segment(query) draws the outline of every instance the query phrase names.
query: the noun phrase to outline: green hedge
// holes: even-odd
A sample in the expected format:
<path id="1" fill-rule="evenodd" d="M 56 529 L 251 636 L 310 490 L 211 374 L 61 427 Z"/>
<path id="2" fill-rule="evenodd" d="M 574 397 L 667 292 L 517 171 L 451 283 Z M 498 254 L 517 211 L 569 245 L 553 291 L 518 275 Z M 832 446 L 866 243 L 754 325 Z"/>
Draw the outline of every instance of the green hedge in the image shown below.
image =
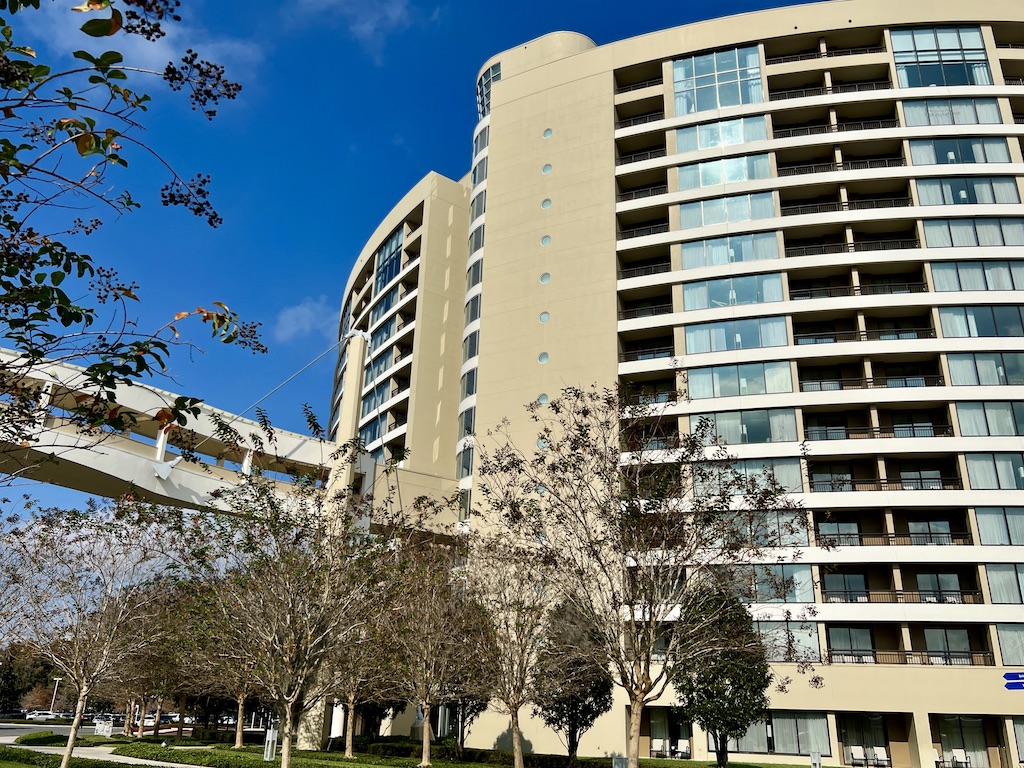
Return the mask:
<path id="1" fill-rule="evenodd" d="M 218 749 L 176 749 L 164 748 L 157 744 L 135 742 L 114 748 L 115 755 L 160 761 L 202 766 L 209 768 L 254 768 L 265 765 L 262 760 L 262 751 L 237 751 Z M 305 759 L 293 753 L 292 768 L 321 768 L 322 764 L 316 761 Z M 123 764 L 118 765 L 123 768 Z"/>
<path id="2" fill-rule="evenodd" d="M 51 731 L 47 730 L 23 734 L 14 739 L 16 744 L 31 746 L 64 746 L 67 742 L 67 735 L 57 734 Z M 117 743 L 117 739 L 80 733 L 76 741 L 76 746 L 95 746 L 113 743 Z"/>
<path id="3" fill-rule="evenodd" d="M 191 740 L 195 742 L 233 745 L 235 740 L 235 732 L 233 729 L 229 730 L 221 730 L 209 728 L 198 727 L 194 727 L 192 731 Z M 243 735 L 243 743 L 248 744 L 262 744 L 265 738 L 263 732 L 245 732 Z"/>
<path id="4" fill-rule="evenodd" d="M 61 755 L 48 754 L 20 748 L 0 745 L 0 761 L 6 761 L 19 763 L 40 768 L 59 768 L 61 761 Z M 72 768 L 124 768 L 124 764 L 106 760 L 94 760 L 75 757 L 72 761 Z"/>

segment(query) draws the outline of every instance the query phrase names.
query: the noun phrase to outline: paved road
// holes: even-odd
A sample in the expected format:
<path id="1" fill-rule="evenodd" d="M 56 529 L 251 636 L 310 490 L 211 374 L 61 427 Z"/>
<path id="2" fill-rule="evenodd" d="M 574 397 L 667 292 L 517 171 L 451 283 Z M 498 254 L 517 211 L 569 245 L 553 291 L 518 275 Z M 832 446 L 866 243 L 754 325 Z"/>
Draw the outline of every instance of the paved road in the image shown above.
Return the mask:
<path id="1" fill-rule="evenodd" d="M 158 761 L 113 755 L 111 747 L 104 747 L 76 747 L 74 754 L 78 757 L 110 761 L 132 765 L 147 766 L 173 766 L 177 768 L 196 768 L 167 761 Z M 45 723 L 26 725 L 19 725 L 4 723 L 0 723 L 0 744 L 21 747 L 13 743 L 15 738 L 22 734 L 46 730 L 67 735 L 71 726 L 63 725 L 52 726 Z M 63 747 L 24 747 L 33 751 L 51 754 L 63 754 Z M 94 729 L 90 723 L 81 730 L 85 733 L 90 735 Z"/>

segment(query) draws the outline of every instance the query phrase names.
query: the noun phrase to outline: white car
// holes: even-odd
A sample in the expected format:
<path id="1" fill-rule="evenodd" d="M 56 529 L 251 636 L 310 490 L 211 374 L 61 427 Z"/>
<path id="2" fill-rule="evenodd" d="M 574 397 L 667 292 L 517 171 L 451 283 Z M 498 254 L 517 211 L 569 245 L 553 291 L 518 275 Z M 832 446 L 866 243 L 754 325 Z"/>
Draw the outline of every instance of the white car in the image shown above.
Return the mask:
<path id="1" fill-rule="evenodd" d="M 42 721 L 56 719 L 59 717 L 58 713 L 42 710 L 29 711 L 25 716 L 26 720 Z"/>

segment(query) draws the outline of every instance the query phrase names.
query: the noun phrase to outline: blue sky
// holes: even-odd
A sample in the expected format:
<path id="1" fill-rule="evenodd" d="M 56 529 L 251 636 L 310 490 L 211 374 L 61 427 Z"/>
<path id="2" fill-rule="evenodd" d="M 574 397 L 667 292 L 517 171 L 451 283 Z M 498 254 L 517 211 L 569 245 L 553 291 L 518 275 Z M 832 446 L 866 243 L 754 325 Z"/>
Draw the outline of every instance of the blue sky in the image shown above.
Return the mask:
<path id="1" fill-rule="evenodd" d="M 766 0 L 722 0 L 716 4 L 653 1 L 623 5 L 564 0 L 491 4 L 461 0 L 297 0 L 279 3 L 226 0 L 185 0 L 182 19 L 159 44 L 121 36 L 92 45 L 77 29 L 84 15 L 70 12 L 73 0 L 43 0 L 43 10 L 20 13 L 12 20 L 50 62 L 78 48 L 124 50 L 127 58 L 159 69 L 187 47 L 227 66 L 229 75 L 244 85 L 238 100 L 224 104 L 213 123 L 189 109 L 185 99 L 152 82 L 155 105 L 144 117 L 147 140 L 186 178 L 200 171 L 213 176 L 212 195 L 225 223 L 215 231 L 183 211 L 162 208 L 157 191 L 165 179 L 156 161 L 134 153 L 124 180 L 144 208 L 112 221 L 80 245 L 101 263 L 112 265 L 140 283 L 139 327 L 158 327 L 176 312 L 220 300 L 249 320 L 261 321 L 269 354 L 257 356 L 211 342 L 196 328 L 190 335 L 206 352 L 181 351 L 171 362 L 171 380 L 159 384 L 236 413 L 252 405 L 334 344 L 340 298 L 352 262 L 379 221 L 413 184 L 432 169 L 457 179 L 468 170 L 475 113 L 474 86 L 479 65 L 494 54 L 556 29 L 578 31 L 600 44 L 696 20 L 785 4 Z M 278 427 L 303 430 L 302 402 L 310 403 L 326 423 L 335 353 L 330 353 L 262 404 Z"/>

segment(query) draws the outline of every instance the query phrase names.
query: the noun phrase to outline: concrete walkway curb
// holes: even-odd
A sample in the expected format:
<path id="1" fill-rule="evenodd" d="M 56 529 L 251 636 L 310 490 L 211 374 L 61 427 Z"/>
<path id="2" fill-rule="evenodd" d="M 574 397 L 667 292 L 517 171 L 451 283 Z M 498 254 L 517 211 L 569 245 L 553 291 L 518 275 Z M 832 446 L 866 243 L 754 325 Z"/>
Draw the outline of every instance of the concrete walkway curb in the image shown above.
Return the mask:
<path id="1" fill-rule="evenodd" d="M 102 760 L 132 765 L 157 766 L 171 766 L 175 768 L 197 768 L 196 766 L 168 761 L 159 761 L 112 754 L 113 746 L 96 746 L 90 747 L 76 746 L 73 757 L 97 760 Z M 28 746 L 14 743 L 14 737 L 0 737 L 0 745 L 8 746 L 48 754 L 63 755 L 64 747 L 50 746 Z"/>

